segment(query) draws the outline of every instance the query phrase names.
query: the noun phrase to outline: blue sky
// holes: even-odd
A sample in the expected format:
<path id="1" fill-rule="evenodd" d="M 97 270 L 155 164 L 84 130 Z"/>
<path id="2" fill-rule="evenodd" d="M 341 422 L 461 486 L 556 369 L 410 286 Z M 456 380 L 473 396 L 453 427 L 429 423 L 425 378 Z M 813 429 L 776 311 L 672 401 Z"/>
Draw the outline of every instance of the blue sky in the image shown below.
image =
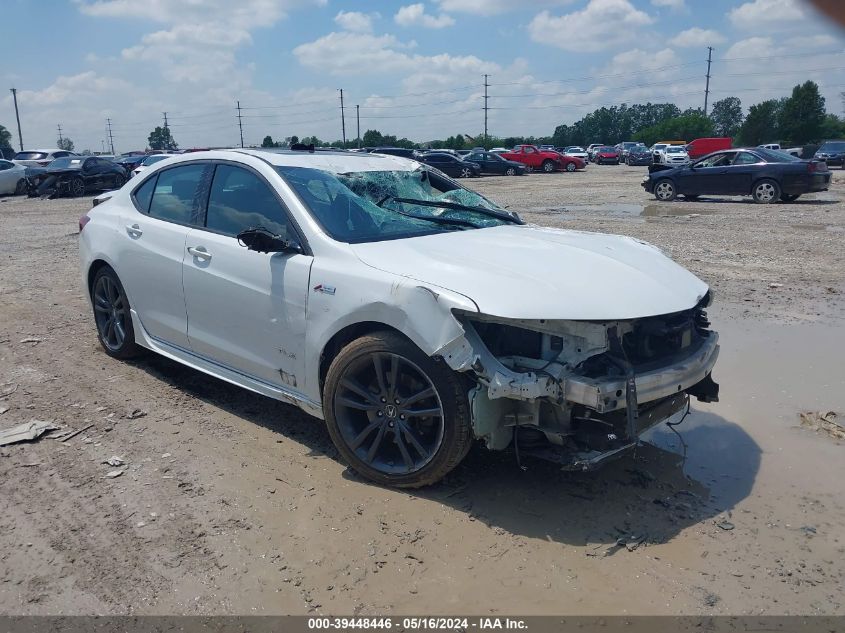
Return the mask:
<path id="1" fill-rule="evenodd" d="M 53 147 L 58 123 L 79 148 L 101 149 L 108 117 L 112 120 L 116 151 L 143 148 L 149 131 L 167 114 L 175 137 L 182 147 L 240 143 L 234 102 L 241 101 L 245 143 L 259 143 L 264 136 L 315 135 L 332 141 L 341 137 L 338 88 L 344 88 L 348 139 L 355 136 L 355 104 L 360 105 L 361 126 L 423 141 L 459 133 L 476 134 L 483 131 L 483 74 L 489 74 L 489 132 L 497 135 L 550 134 L 558 123 L 571 123 L 598 106 L 647 101 L 673 101 L 683 108 L 703 105 L 707 46 L 714 46 L 711 102 L 728 95 L 739 96 L 745 105 L 788 94 L 794 84 L 810 78 L 820 83 L 830 111 L 842 114 L 840 94 L 845 88 L 845 36 L 802 0 L 428 0 L 413 2 L 315 0 L 5 0 L 3 12 L 5 50 L 20 52 L 3 60 L 0 73 L 6 87 L 17 87 L 25 146 Z M 6 89 L 0 97 L 0 123 L 16 133 L 11 97 Z"/>

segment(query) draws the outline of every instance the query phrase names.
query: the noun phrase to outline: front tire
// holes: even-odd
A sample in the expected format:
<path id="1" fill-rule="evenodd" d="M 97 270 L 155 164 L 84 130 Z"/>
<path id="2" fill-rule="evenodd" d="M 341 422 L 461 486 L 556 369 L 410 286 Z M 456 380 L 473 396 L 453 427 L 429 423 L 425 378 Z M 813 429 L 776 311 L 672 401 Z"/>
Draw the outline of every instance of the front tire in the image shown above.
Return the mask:
<path id="1" fill-rule="evenodd" d="M 654 186 L 654 194 L 657 199 L 664 202 L 668 202 L 674 200 L 676 196 L 676 192 L 673 181 L 667 179 L 661 179 Z"/>
<path id="2" fill-rule="evenodd" d="M 395 332 L 378 332 L 358 339 L 343 348 L 333 361 L 328 371 L 323 391 L 324 410 L 328 431 L 339 452 L 352 469 L 376 483 L 403 488 L 414 488 L 435 483 L 456 467 L 468 451 L 473 438 L 466 389 L 459 377 L 442 360 L 436 361 L 426 355 L 409 340 Z"/>
<path id="3" fill-rule="evenodd" d="M 513 167 L 508 167 L 505 172 L 505 175 L 510 176 L 515 176 L 516 174 L 516 169 Z"/>
<path id="4" fill-rule="evenodd" d="M 543 161 L 541 166 L 542 170 L 546 173 L 552 173 L 555 169 L 555 165 L 553 161 L 549 159 Z"/>
<path id="5" fill-rule="evenodd" d="M 140 350 L 139 346 L 135 343 L 134 331 L 131 318 L 129 302 L 122 285 L 114 270 L 107 266 L 102 268 L 96 273 L 91 290 L 91 295 L 98 338 L 104 350 L 109 356 L 119 359 L 126 359 L 136 356 Z"/>
<path id="6" fill-rule="evenodd" d="M 769 179 L 764 179 L 754 184 L 752 191 L 752 196 L 755 202 L 761 204 L 771 204 L 777 202 L 781 196 L 781 191 L 780 187 L 776 181 Z"/>
<path id="7" fill-rule="evenodd" d="M 460 173 L 460 177 L 463 178 L 470 178 L 472 175 L 472 170 L 466 167 L 465 167 L 461 169 Z"/>

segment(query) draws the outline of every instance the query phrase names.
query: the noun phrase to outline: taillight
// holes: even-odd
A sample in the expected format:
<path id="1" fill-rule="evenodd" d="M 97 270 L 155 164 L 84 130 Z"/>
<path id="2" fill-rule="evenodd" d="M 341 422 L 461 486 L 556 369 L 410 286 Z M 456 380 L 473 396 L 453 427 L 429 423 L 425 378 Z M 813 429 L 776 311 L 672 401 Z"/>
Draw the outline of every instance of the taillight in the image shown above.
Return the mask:
<path id="1" fill-rule="evenodd" d="M 91 218 L 87 215 L 82 215 L 79 219 L 79 232 L 81 233 L 84 228 L 90 220 Z"/>
<path id="2" fill-rule="evenodd" d="M 824 161 L 810 161 L 808 164 L 808 173 L 813 173 L 819 171 L 827 171 L 827 163 Z"/>

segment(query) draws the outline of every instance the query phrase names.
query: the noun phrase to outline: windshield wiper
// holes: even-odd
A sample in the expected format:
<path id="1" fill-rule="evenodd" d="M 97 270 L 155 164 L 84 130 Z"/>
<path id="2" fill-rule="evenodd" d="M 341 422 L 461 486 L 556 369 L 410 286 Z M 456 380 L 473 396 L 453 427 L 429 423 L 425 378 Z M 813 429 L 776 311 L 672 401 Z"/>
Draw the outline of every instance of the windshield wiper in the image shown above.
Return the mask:
<path id="1" fill-rule="evenodd" d="M 413 199 L 389 196 L 377 203 L 381 206 L 388 199 L 401 203 L 416 204 L 421 206 L 440 207 L 455 210 L 462 210 L 480 213 L 480 214 L 521 225 L 525 223 L 522 220 L 510 214 L 497 211 L 483 207 L 466 205 L 458 203 L 443 201 Z"/>
<path id="2" fill-rule="evenodd" d="M 433 223 L 464 228 L 470 228 L 477 229 L 481 227 L 469 221 L 452 218 L 448 218 L 439 216 L 423 216 L 409 213 L 393 208 L 387 208 L 389 210 L 406 217 L 433 222 Z"/>

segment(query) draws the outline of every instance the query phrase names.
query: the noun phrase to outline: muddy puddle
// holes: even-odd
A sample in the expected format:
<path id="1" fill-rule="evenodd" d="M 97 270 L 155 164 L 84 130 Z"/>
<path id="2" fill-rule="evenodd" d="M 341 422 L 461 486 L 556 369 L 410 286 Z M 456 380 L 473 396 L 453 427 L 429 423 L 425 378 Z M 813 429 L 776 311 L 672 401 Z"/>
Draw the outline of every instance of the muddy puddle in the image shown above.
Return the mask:
<path id="1" fill-rule="evenodd" d="M 650 204 L 646 205 L 629 203 L 609 203 L 593 205 L 586 204 L 578 205 L 568 205 L 557 207 L 537 207 L 529 209 L 530 213 L 549 216 L 564 217 L 569 214 L 575 215 L 604 216 L 618 216 L 634 218 L 643 218 L 647 220 L 662 217 L 696 217 L 700 215 L 710 215 L 715 214 L 715 209 L 703 206 L 694 208 L 686 207 L 674 204 Z"/>

